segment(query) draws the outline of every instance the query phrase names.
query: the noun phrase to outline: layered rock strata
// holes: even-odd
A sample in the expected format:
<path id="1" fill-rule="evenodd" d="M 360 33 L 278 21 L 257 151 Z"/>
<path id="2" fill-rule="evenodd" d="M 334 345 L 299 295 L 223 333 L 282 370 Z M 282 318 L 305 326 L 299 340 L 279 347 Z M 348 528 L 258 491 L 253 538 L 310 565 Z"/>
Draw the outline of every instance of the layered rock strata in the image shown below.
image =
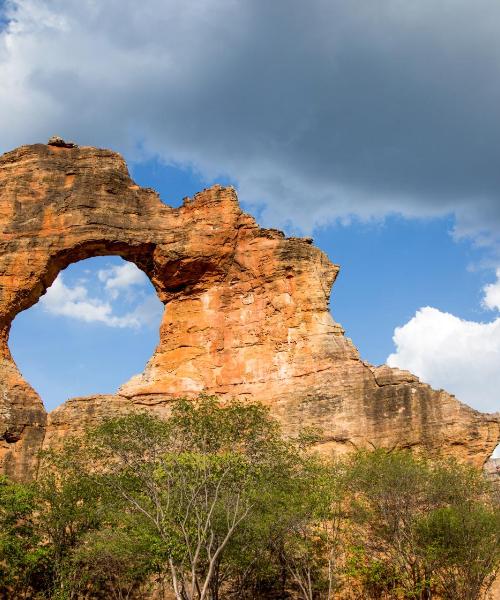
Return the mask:
<path id="1" fill-rule="evenodd" d="M 434 390 L 409 373 L 384 366 L 375 368 L 359 359 L 358 352 L 329 312 L 330 291 L 339 269 L 308 238 L 286 238 L 281 231 L 260 228 L 251 216 L 241 211 L 234 189 L 215 186 L 185 200 L 179 209 L 164 205 L 155 191 L 139 187 L 131 179 L 123 158 L 112 151 L 61 144 L 24 146 L 0 157 L 0 470 L 22 480 L 36 474 L 38 449 L 58 444 L 64 438 L 109 415 L 145 408 L 165 414 L 173 397 L 198 395 L 202 391 L 224 398 L 254 399 L 266 403 L 290 434 L 309 424 L 323 430 L 322 449 L 343 453 L 355 447 L 409 447 L 432 453 L 445 453 L 482 466 L 500 439 L 500 414 L 485 415 L 468 407 L 443 390 Z M 38 395 L 22 377 L 8 349 L 9 330 L 15 315 L 36 303 L 62 269 L 75 261 L 99 255 L 117 255 L 136 264 L 148 275 L 165 307 L 160 330 L 160 342 L 143 373 L 126 382 L 115 395 L 72 399 L 48 415 Z"/>

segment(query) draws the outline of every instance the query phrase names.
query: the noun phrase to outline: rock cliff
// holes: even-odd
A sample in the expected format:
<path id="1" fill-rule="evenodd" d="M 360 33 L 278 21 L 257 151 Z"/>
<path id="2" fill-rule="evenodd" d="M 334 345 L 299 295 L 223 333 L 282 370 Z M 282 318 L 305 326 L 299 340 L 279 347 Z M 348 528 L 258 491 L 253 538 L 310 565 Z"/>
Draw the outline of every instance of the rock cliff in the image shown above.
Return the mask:
<path id="1" fill-rule="evenodd" d="M 500 414 L 486 415 L 467 407 L 442 390 L 433 390 L 408 372 L 366 364 L 329 312 L 330 291 L 339 269 L 306 238 L 287 238 L 280 231 L 260 228 L 251 216 L 241 211 L 234 189 L 215 186 L 185 200 L 180 208 L 167 207 L 153 190 L 138 187 L 131 179 L 123 158 L 112 151 L 55 142 L 25 146 L 0 156 L 0 470 L 21 479 L 32 478 L 37 466 L 37 451 L 106 416 L 145 407 L 160 413 L 168 411 L 171 398 L 204 392 L 224 397 L 253 398 L 266 403 L 290 433 L 308 424 L 323 430 L 322 448 L 342 453 L 354 447 L 409 447 L 432 453 L 445 453 L 482 466 L 500 440 Z M 17 314 L 35 304 L 60 271 L 73 262 L 98 255 L 118 255 L 134 263 L 148 275 L 165 307 L 160 332 L 160 342 L 143 373 L 126 382 L 115 395 L 72 399 L 48 415 L 40 398 L 24 379 L 11 358 L 8 346 L 9 327 Z"/>

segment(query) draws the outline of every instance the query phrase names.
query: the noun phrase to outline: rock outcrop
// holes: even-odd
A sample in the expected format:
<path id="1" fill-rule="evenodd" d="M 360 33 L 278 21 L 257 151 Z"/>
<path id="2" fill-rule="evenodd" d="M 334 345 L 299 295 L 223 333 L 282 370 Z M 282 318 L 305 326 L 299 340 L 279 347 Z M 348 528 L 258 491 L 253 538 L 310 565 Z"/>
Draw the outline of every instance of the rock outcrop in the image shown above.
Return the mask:
<path id="1" fill-rule="evenodd" d="M 180 208 L 167 207 L 153 190 L 141 188 L 130 179 L 124 159 L 112 151 L 59 143 L 24 146 L 0 157 L 0 469 L 18 478 L 30 478 L 36 472 L 38 448 L 58 444 L 60 440 L 105 416 L 144 407 L 161 413 L 167 411 L 172 397 L 197 395 L 202 391 L 222 397 L 253 398 L 268 404 L 289 433 L 309 424 L 323 428 L 323 449 L 343 453 L 354 447 L 410 447 L 432 453 L 442 452 L 482 466 L 500 439 L 500 414 L 485 415 L 458 402 L 451 394 L 431 389 L 408 372 L 366 364 L 329 312 L 330 291 L 339 269 L 306 238 L 287 238 L 280 231 L 260 228 L 251 216 L 241 211 L 234 189 L 215 186 L 185 200 Z M 144 372 L 123 385 L 116 395 L 74 399 L 47 415 L 38 395 L 23 378 L 10 356 L 8 341 L 10 325 L 17 314 L 35 304 L 60 271 L 73 262 L 98 255 L 118 255 L 134 263 L 148 275 L 165 307 L 158 345 Z"/>

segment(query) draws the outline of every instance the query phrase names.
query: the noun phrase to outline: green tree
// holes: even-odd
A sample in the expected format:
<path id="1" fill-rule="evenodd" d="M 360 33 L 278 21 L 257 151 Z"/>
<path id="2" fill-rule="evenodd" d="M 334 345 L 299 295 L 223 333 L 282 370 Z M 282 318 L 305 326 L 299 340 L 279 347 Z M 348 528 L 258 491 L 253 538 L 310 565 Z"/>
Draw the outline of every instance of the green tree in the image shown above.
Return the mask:
<path id="1" fill-rule="evenodd" d="M 153 576 L 157 570 L 155 562 L 155 537 L 147 534 L 147 529 L 135 526 L 126 527 L 120 526 L 103 528 L 99 530 L 90 531 L 83 536 L 80 543 L 74 548 L 67 561 L 64 576 L 64 586 L 68 598 L 98 598 L 118 600 L 130 600 L 134 598 L 144 598 L 150 590 Z"/>
<path id="2" fill-rule="evenodd" d="M 291 462 L 296 456 L 290 444 L 283 441 L 278 427 L 265 408 L 258 404 L 233 402 L 221 406 L 216 398 L 204 396 L 195 401 L 179 401 L 173 404 L 171 417 L 164 421 L 143 412 L 107 422 L 93 432 L 91 438 L 96 460 L 107 474 L 106 485 L 133 511 L 147 520 L 161 541 L 174 591 L 178 599 L 194 599 L 217 598 L 222 583 L 227 580 L 229 560 L 223 560 L 237 534 L 253 515 L 262 513 L 274 486 L 296 468 Z"/>
<path id="3" fill-rule="evenodd" d="M 247 519 L 228 545 L 224 558 L 223 570 L 226 580 L 230 581 L 230 592 L 236 598 L 258 598 L 285 597 L 292 591 L 295 597 L 307 598 L 311 596 L 332 597 L 335 586 L 335 573 L 339 536 L 338 524 L 340 515 L 335 509 L 335 499 L 339 493 L 331 469 L 327 463 L 316 456 L 304 452 L 296 443 L 288 443 L 285 454 L 276 462 L 277 468 L 269 471 L 270 479 L 259 486 L 255 504 Z"/>
<path id="4" fill-rule="evenodd" d="M 84 440 L 69 440 L 60 450 L 42 453 L 39 481 L 29 485 L 12 483 L 0 477 L 0 597 L 61 600 L 137 599 L 146 597 L 152 586 L 173 589 L 177 600 L 300 598 L 304 600 L 331 600 L 348 585 L 364 599 L 429 600 L 435 595 L 447 600 L 480 600 L 490 585 L 500 565 L 500 509 L 489 484 L 478 470 L 449 461 L 433 461 L 402 452 L 359 452 L 337 463 L 312 451 L 318 435 L 302 435 L 297 439 L 286 439 L 263 405 L 233 401 L 222 404 L 216 398 L 203 396 L 193 401 L 175 401 L 166 420 L 143 412 L 109 420 L 88 433 Z"/>
<path id="5" fill-rule="evenodd" d="M 479 599 L 498 566 L 498 527 L 497 511 L 489 507 L 492 492 L 481 471 L 449 461 L 433 461 L 401 451 L 386 452 L 381 450 L 373 452 L 359 452 L 346 461 L 346 472 L 352 497 L 351 518 L 358 528 L 357 547 L 363 547 L 359 569 L 363 574 L 366 594 L 374 598 L 389 597 L 428 600 L 438 591 L 445 595 L 447 589 L 454 590 L 447 598 Z M 465 596 L 455 595 L 465 588 L 470 589 Z M 486 543 L 482 546 L 480 540 L 483 535 Z M 490 559 L 484 560 L 486 552 Z"/>
<path id="6" fill-rule="evenodd" d="M 41 540 L 36 525 L 36 495 L 33 486 L 24 484 L 9 482 L 7 478 L 0 476 L 0 596 L 6 598 L 27 598 L 33 589 L 44 586 L 46 582 L 46 570 L 49 566 L 48 551 L 40 544 Z"/>
<path id="7" fill-rule="evenodd" d="M 290 576 L 292 585 L 303 600 L 313 600 L 320 597 L 329 600 L 333 598 L 339 584 L 337 578 L 340 560 L 343 530 L 345 525 L 344 496 L 344 489 L 340 474 L 331 462 L 312 455 L 304 463 L 304 470 L 300 486 L 296 487 L 292 501 L 281 517 L 282 527 L 280 542 L 283 562 Z M 274 537 L 279 540 L 279 536 Z"/>
<path id="8" fill-rule="evenodd" d="M 105 520 L 108 511 L 107 498 L 103 497 L 103 488 L 97 484 L 96 479 L 88 470 L 89 458 L 81 440 L 70 439 L 59 450 L 47 451 L 41 454 L 39 477 L 33 485 L 36 502 L 36 530 L 50 562 L 50 568 L 47 572 L 46 593 L 47 597 L 62 598 L 71 597 L 72 591 L 67 588 L 66 573 L 72 552 L 81 542 L 84 535 L 99 528 Z"/>
<path id="9" fill-rule="evenodd" d="M 417 521 L 416 525 L 417 537 L 420 550 L 430 564 L 434 565 L 433 574 L 441 598 L 448 600 L 475 600 L 488 590 L 499 570 L 500 560 L 500 507 L 486 505 L 478 501 L 435 509 Z"/>

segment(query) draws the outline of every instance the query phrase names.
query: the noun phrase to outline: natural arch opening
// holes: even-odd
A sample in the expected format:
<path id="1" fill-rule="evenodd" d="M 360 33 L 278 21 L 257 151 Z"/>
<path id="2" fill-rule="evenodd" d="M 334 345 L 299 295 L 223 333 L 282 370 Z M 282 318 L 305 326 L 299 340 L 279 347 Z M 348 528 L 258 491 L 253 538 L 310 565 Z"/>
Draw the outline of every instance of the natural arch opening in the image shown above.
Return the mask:
<path id="1" fill-rule="evenodd" d="M 12 324 L 9 340 L 10 351 L 23 376 L 41 396 L 47 410 L 51 410 L 69 398 L 116 392 L 117 388 L 135 374 L 141 372 L 157 346 L 163 307 L 148 276 L 133 263 L 116 256 L 100 256 L 72 263 L 61 272 L 36 304 L 18 314 Z"/>

